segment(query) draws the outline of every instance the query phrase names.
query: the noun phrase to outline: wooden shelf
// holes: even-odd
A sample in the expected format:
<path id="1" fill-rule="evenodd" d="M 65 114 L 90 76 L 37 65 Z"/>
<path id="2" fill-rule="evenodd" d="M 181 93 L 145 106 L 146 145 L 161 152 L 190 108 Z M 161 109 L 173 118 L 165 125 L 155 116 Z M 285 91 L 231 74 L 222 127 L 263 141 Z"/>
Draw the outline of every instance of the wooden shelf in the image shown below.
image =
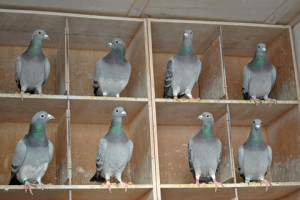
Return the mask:
<path id="1" fill-rule="evenodd" d="M 235 197 L 235 188 L 237 188 L 238 195 L 239 199 L 248 200 L 256 199 L 260 200 L 271 199 L 279 199 L 299 190 L 300 188 L 300 182 L 274 182 L 272 187 L 270 187 L 266 193 L 266 186 L 259 183 L 252 183 L 252 181 L 249 185 L 245 183 L 229 184 L 222 184 L 224 185 L 218 188 L 216 193 L 214 184 L 200 184 L 199 186 L 195 184 L 164 184 L 160 185 L 162 195 L 162 199 L 172 199 L 176 200 L 185 199 L 209 199 L 216 200 L 225 198 L 230 199 Z"/>
<path id="2" fill-rule="evenodd" d="M 37 112 L 43 110 L 49 113 L 56 118 L 51 122 L 57 122 L 61 119 L 65 112 L 67 108 L 67 96 L 59 95 L 36 95 L 24 94 L 23 102 L 19 94 L 0 94 L 0 113 L 1 111 L 0 120 L 2 122 L 25 122 L 30 123 L 32 116 Z"/>

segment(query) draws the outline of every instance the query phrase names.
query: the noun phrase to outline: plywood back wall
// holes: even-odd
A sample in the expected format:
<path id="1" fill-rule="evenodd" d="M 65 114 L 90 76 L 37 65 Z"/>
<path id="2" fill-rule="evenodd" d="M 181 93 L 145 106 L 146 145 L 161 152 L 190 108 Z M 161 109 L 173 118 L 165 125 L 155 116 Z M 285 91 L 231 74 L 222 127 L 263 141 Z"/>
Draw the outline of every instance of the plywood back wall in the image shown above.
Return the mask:
<path id="1" fill-rule="evenodd" d="M 291 182 L 300 181 L 300 168 L 299 170 L 300 162 L 300 145 L 299 147 L 300 139 L 300 126 L 299 128 L 300 119 L 298 106 L 296 106 L 284 115 L 279 118 L 268 126 L 268 138 L 269 144 L 272 148 L 273 157 L 272 166 L 272 173 L 273 181 L 287 182 Z"/>
<path id="2" fill-rule="evenodd" d="M 0 185 L 8 185 L 11 177 L 11 165 L 14 153 L 15 148 L 19 140 L 23 138 L 28 132 L 29 128 L 29 123 L 7 123 L 3 122 L 5 123 L 0 123 L 0 132 L 1 136 L 0 145 L 0 153 L 1 151 L 0 160 Z M 51 162 L 49 166 L 47 171 L 42 180 L 43 183 L 47 184 L 49 183 L 56 184 L 56 149 L 54 149 L 54 154 Z M 56 141 L 55 136 L 58 124 L 54 123 L 48 123 L 46 126 L 46 131 L 48 139 L 52 142 L 55 148 Z"/>
<path id="3" fill-rule="evenodd" d="M 21 55 L 28 48 L 26 47 L 4 46 L 0 46 L 0 93 L 13 93 L 20 92 L 16 83 L 14 74 L 15 72 L 15 64 L 17 57 Z M 43 51 L 45 55 L 48 59 L 50 63 L 51 69 L 50 74 L 48 79 L 42 88 L 44 94 L 55 94 L 56 88 L 55 90 L 56 70 L 56 57 L 57 49 L 49 48 L 42 48 Z"/>

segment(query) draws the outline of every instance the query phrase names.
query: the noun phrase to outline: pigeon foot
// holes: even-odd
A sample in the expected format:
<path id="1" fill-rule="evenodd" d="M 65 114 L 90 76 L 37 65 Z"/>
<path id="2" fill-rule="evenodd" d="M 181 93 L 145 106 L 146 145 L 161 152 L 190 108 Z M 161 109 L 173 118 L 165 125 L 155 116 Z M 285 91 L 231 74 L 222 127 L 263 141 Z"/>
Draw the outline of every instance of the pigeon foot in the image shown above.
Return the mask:
<path id="1" fill-rule="evenodd" d="M 261 180 L 261 184 L 264 183 L 266 184 L 266 193 L 268 190 L 268 186 L 272 186 L 272 182 L 267 180 Z"/>
<path id="2" fill-rule="evenodd" d="M 28 189 L 30 193 L 33 197 L 33 191 L 32 193 L 31 186 L 34 184 L 30 184 L 27 180 L 24 185 L 25 193 L 26 191 L 26 194 Z"/>
<path id="3" fill-rule="evenodd" d="M 221 182 L 217 182 L 215 178 L 213 181 L 215 185 L 215 193 L 217 190 L 218 185 L 224 186 L 223 185 Z"/>
<path id="4" fill-rule="evenodd" d="M 105 181 L 106 182 L 101 185 L 103 186 L 107 186 L 109 190 L 110 193 L 112 193 L 111 188 L 111 184 L 109 179 Z"/>
<path id="5" fill-rule="evenodd" d="M 250 102 L 253 101 L 255 102 L 256 106 L 258 106 L 258 103 L 261 103 L 261 100 L 260 99 L 252 98 L 251 97 Z"/>
<path id="6" fill-rule="evenodd" d="M 270 108 L 273 103 L 274 101 L 275 103 L 275 99 L 268 98 L 264 100 L 270 103 L 269 108 Z"/>
<path id="7" fill-rule="evenodd" d="M 125 183 L 122 181 L 116 186 L 123 185 L 124 185 L 125 189 L 125 193 L 126 191 L 127 193 L 128 185 L 132 185 L 132 182 Z"/>

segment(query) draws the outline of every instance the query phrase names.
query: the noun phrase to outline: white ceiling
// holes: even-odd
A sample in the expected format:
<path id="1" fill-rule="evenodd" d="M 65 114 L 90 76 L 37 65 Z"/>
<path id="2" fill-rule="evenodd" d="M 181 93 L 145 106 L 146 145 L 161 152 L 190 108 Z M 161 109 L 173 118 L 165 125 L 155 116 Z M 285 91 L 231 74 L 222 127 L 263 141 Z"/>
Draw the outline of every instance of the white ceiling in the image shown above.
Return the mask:
<path id="1" fill-rule="evenodd" d="M 300 21 L 300 0 L 46 0 L 0 0 L 0 8 L 51 11 L 90 14 L 129 17 L 141 17 L 183 19 L 206 20 L 228 21 L 243 22 L 265 23 L 272 24 L 289 24 L 293 25 Z"/>

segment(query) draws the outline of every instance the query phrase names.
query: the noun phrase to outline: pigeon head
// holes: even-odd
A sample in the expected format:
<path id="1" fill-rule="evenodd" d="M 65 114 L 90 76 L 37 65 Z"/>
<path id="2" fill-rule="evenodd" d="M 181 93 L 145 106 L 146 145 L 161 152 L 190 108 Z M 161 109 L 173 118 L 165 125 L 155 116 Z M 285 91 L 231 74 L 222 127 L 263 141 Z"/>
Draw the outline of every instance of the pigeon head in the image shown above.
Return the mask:
<path id="1" fill-rule="evenodd" d="M 201 119 L 200 120 L 204 122 L 202 123 L 208 123 L 213 124 L 214 123 L 214 119 L 212 114 L 208 112 L 204 112 L 200 115 L 199 115 L 197 119 Z"/>
<path id="2" fill-rule="evenodd" d="M 36 123 L 40 124 L 44 124 L 50 120 L 52 119 L 56 119 L 53 116 L 44 111 L 39 111 L 41 112 L 37 112 L 33 117 L 31 121 L 31 123 L 35 124 Z"/>
<path id="3" fill-rule="evenodd" d="M 262 123 L 260 119 L 254 119 L 252 126 L 252 129 L 260 130 L 261 128 Z"/>
<path id="4" fill-rule="evenodd" d="M 191 29 L 185 29 L 184 34 L 183 35 L 184 39 L 193 39 L 193 33 Z"/>
<path id="5" fill-rule="evenodd" d="M 256 51 L 255 54 L 258 55 L 265 55 L 266 49 L 266 44 L 264 43 L 258 43 L 256 47 Z"/>
<path id="6" fill-rule="evenodd" d="M 41 29 L 36 29 L 38 30 L 35 30 L 32 36 L 32 40 L 41 40 L 45 39 L 50 40 L 49 36 L 47 35 L 45 31 Z"/>
<path id="7" fill-rule="evenodd" d="M 113 110 L 112 115 L 113 118 L 118 118 L 127 117 L 127 115 L 123 108 L 124 107 L 117 107 Z"/>
<path id="8" fill-rule="evenodd" d="M 120 49 L 124 48 L 125 50 L 125 43 L 119 38 L 113 38 L 107 45 L 107 47 L 114 49 Z"/>

